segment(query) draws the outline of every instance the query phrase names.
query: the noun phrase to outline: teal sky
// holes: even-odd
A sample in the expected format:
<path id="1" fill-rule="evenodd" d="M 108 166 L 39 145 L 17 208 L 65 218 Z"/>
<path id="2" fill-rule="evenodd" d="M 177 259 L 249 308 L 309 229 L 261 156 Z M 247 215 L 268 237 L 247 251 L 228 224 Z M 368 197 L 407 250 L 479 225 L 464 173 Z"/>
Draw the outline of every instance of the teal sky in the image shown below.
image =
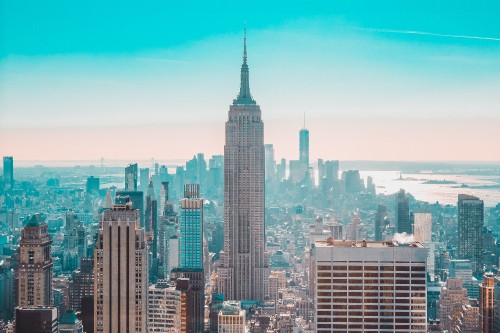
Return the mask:
<path id="1" fill-rule="evenodd" d="M 210 154 L 222 153 L 228 106 L 238 91 L 242 49 L 243 22 L 247 22 L 251 92 L 262 108 L 266 128 L 265 141 L 275 145 L 277 157 L 298 158 L 298 134 L 305 111 L 311 135 L 311 158 L 391 160 L 499 160 L 500 123 L 500 3 L 496 1 L 331 1 L 319 2 L 293 1 L 220 1 L 216 2 L 128 1 L 18 1 L 0 0 L 0 154 L 26 160 L 41 159 L 97 159 L 101 157 L 123 159 L 167 159 L 188 158 L 200 151 Z"/>

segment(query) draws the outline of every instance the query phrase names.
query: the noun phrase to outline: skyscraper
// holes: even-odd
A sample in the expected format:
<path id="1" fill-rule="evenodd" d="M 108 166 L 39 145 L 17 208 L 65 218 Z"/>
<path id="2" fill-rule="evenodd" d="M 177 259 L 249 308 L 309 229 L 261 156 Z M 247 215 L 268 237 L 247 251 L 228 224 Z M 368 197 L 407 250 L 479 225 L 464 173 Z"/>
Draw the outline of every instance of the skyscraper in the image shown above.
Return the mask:
<path id="1" fill-rule="evenodd" d="M 387 212 L 387 207 L 383 205 L 378 205 L 377 212 L 375 218 L 375 227 L 374 233 L 375 241 L 382 241 L 382 235 L 386 225 L 386 219 L 388 215 Z"/>
<path id="2" fill-rule="evenodd" d="M 424 209 L 418 209 L 414 211 L 414 224 L 413 229 L 414 233 L 415 241 L 423 243 L 428 243 L 432 241 L 432 216 L 431 212 Z"/>
<path id="3" fill-rule="evenodd" d="M 3 167 L 4 189 L 6 190 L 13 189 L 14 185 L 13 161 L 13 156 L 6 156 L 4 157 L 3 158 Z"/>
<path id="4" fill-rule="evenodd" d="M 56 307 L 47 307 L 25 308 L 17 307 L 16 310 L 15 333 L 59 333 L 58 320 L 58 312 Z"/>
<path id="5" fill-rule="evenodd" d="M 104 211 L 100 218 L 100 227 L 94 253 L 95 266 L 94 273 L 94 332 L 118 333 L 123 332 L 146 332 L 148 277 L 147 245 L 144 234 L 144 230 L 140 227 L 138 210 L 130 208 L 130 203 L 123 202 L 114 205 L 112 209 Z"/>
<path id="6" fill-rule="evenodd" d="M 304 164 L 306 166 L 306 170 L 310 169 L 309 168 L 309 130 L 305 128 L 305 124 L 304 123 L 304 128 L 301 129 L 299 133 L 299 158 L 300 162 Z"/>
<path id="7" fill-rule="evenodd" d="M 135 164 L 129 164 L 125 169 L 125 191 L 137 191 L 138 166 L 136 162 Z"/>
<path id="8" fill-rule="evenodd" d="M 180 229 L 179 268 L 203 268 L 203 199 L 199 198 L 199 184 L 186 184 L 184 187 L 184 197 L 181 201 Z"/>
<path id="9" fill-rule="evenodd" d="M 313 250 L 313 278 L 315 304 L 316 332 L 342 332 L 357 333 L 365 332 L 426 333 L 426 266 L 427 250 L 421 243 L 414 243 L 402 246 L 388 242 L 368 242 L 338 241 L 330 238 L 325 241 L 316 241 Z"/>
<path id="10" fill-rule="evenodd" d="M 396 205 L 395 209 L 396 215 L 396 223 L 397 223 L 396 227 L 398 233 L 403 233 L 412 234 L 412 228 L 410 220 L 409 209 L 409 199 L 406 194 L 404 189 L 400 189 L 396 196 Z"/>
<path id="11" fill-rule="evenodd" d="M 53 264 L 51 254 L 51 245 L 52 241 L 48 232 L 48 227 L 39 215 L 35 214 L 31 218 L 26 226 L 23 228 L 20 243 L 19 253 L 18 282 L 18 299 L 17 306 L 23 308 L 41 306 L 46 307 L 51 306 L 53 302 L 52 285 L 52 276 Z"/>
<path id="12" fill-rule="evenodd" d="M 159 333 L 170 332 L 172 333 L 181 331 L 181 291 L 177 290 L 174 282 L 171 286 L 167 280 L 160 280 L 154 285 L 149 285 L 148 310 L 148 332 L 161 332 Z"/>
<path id="13" fill-rule="evenodd" d="M 260 108 L 250 94 L 249 79 L 249 69 L 247 63 L 246 34 L 245 32 L 243 59 L 241 70 L 240 92 L 230 107 L 228 120 L 226 124 L 226 132 L 224 152 L 224 240 L 224 250 L 221 254 L 222 264 L 219 273 L 219 288 L 227 300 L 264 300 L 267 290 L 267 281 L 270 273 L 266 256 L 264 232 L 264 186 L 265 168 L 264 145 L 264 131 Z"/>
<path id="14" fill-rule="evenodd" d="M 274 156 L 274 149 L 272 144 L 265 144 L 265 179 L 268 180 L 274 180 L 276 177 L 276 164 Z"/>
<path id="15" fill-rule="evenodd" d="M 479 303 L 480 307 L 479 311 L 481 322 L 481 326 L 482 328 L 481 333 L 494 333 L 494 305 L 495 297 L 494 299 L 495 280 L 493 276 L 485 275 L 483 281 L 480 285 L 480 296 Z"/>
<path id="16" fill-rule="evenodd" d="M 482 235 L 484 224 L 484 205 L 483 201 L 476 197 L 464 194 L 459 194 L 458 199 L 458 259 L 468 259 L 472 262 L 473 274 L 480 275 L 483 271 L 483 235 Z"/>

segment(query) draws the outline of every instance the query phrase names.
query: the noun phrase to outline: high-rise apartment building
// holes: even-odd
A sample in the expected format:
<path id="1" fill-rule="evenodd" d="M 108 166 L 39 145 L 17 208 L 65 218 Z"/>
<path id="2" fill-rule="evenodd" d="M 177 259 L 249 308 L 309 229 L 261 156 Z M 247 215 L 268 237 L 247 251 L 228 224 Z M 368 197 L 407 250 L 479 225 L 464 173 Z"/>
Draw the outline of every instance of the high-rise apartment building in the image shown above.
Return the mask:
<path id="1" fill-rule="evenodd" d="M 440 296 L 437 302 L 437 316 L 440 320 L 441 326 L 444 330 L 450 330 L 450 320 L 452 313 L 457 304 L 460 308 L 463 304 L 464 305 L 468 304 L 468 296 L 467 291 L 462 285 L 462 280 L 455 278 L 450 278 L 446 281 L 446 285 L 442 287 Z"/>
<path id="2" fill-rule="evenodd" d="M 181 201 L 181 208 L 179 228 L 180 230 L 179 267 L 184 268 L 203 268 L 203 200 L 199 196 L 199 184 L 186 184 L 184 187 L 184 197 Z"/>
<path id="3" fill-rule="evenodd" d="M 481 324 L 481 333 L 495 333 L 494 326 L 494 305 L 495 299 L 494 294 L 495 284 L 495 280 L 493 276 L 485 275 L 483 281 L 480 285 L 479 312 Z"/>
<path id="4" fill-rule="evenodd" d="M 483 270 L 483 238 L 484 216 L 484 205 L 483 201 L 476 197 L 470 195 L 460 194 L 458 198 L 458 259 L 467 259 L 471 261 L 473 272 L 473 274 L 478 275 L 482 274 Z"/>
<path id="5" fill-rule="evenodd" d="M 3 168 L 4 188 L 5 190 L 9 190 L 14 188 L 14 178 L 13 161 L 13 157 L 11 156 L 6 156 L 4 157 L 3 158 Z"/>
<path id="6" fill-rule="evenodd" d="M 125 169 L 125 191 L 137 191 L 138 166 L 136 162 L 135 164 L 129 164 Z"/>
<path id="7" fill-rule="evenodd" d="M 171 284 L 165 280 L 160 280 L 154 285 L 149 285 L 148 310 L 148 332 L 151 333 L 155 332 L 164 333 L 176 333 L 181 331 L 181 291 L 176 289 L 175 283 Z"/>
<path id="8" fill-rule="evenodd" d="M 351 333 L 378 332 L 425 333 L 427 320 L 426 279 L 426 266 L 427 250 L 421 243 L 413 243 L 406 245 L 399 245 L 391 242 L 349 241 L 338 241 L 330 238 L 325 241 L 316 241 L 313 250 L 313 279 L 315 304 L 316 332 L 347 332 Z"/>
<path id="9" fill-rule="evenodd" d="M 398 233 L 403 233 L 412 234 L 412 228 L 410 220 L 409 203 L 409 199 L 406 194 L 404 189 L 400 189 L 396 196 L 396 204 L 395 208 L 396 218 L 396 229 Z"/>
<path id="10" fill-rule="evenodd" d="M 221 264 L 218 281 L 219 291 L 224 294 L 226 300 L 264 300 L 266 295 L 268 278 L 270 273 L 265 245 L 264 222 L 264 186 L 265 168 L 264 145 L 264 129 L 260 108 L 250 94 L 249 79 L 249 71 L 247 63 L 246 36 L 245 34 L 243 61 L 241 72 L 240 92 L 230 107 L 228 120 L 226 124 L 224 155 L 224 250 L 221 254 Z"/>
<path id="11" fill-rule="evenodd" d="M 17 306 L 23 308 L 40 306 L 47 307 L 53 304 L 52 284 L 53 264 L 51 253 L 51 245 L 52 241 L 48 232 L 48 227 L 39 215 L 35 214 L 30 219 L 28 223 L 22 231 L 19 249 L 19 262 L 17 275 L 18 281 L 18 299 Z"/>
<path id="12" fill-rule="evenodd" d="M 94 253 L 94 332 L 116 333 L 125 332 L 146 332 L 148 277 L 148 251 L 144 231 L 140 226 L 138 210 L 132 209 L 129 202 L 123 202 L 114 205 L 112 209 L 104 211 L 100 218 L 100 227 Z"/>
<path id="13" fill-rule="evenodd" d="M 82 303 L 82 299 L 86 297 L 94 297 L 94 281 L 93 262 L 93 258 L 82 258 L 80 261 L 80 270 L 75 270 L 72 274 L 72 278 L 69 284 L 69 309 L 72 311 L 77 312 L 81 310 Z"/>
<path id="14" fill-rule="evenodd" d="M 423 209 L 418 209 L 414 211 L 414 220 L 413 231 L 414 237 L 416 242 L 427 243 L 432 242 L 432 215 L 430 211 Z"/>

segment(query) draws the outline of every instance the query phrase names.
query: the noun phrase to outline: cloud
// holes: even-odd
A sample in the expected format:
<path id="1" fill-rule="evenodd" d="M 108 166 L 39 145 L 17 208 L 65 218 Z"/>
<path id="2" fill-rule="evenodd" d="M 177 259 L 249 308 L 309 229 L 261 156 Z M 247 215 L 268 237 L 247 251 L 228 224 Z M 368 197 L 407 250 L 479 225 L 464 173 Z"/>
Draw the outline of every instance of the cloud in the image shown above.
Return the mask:
<path id="1" fill-rule="evenodd" d="M 372 32 L 385 33 L 401 34 L 418 35 L 422 35 L 440 37 L 452 38 L 467 39 L 472 39 L 490 41 L 500 41 L 500 38 L 477 36 L 464 35 L 444 34 L 419 31 L 405 30 L 385 29 L 371 28 L 355 28 L 353 29 Z"/>
<path id="2" fill-rule="evenodd" d="M 398 243 L 401 244 L 407 244 L 412 243 L 415 241 L 413 235 L 410 235 L 405 232 L 403 233 L 395 233 L 393 237 L 393 241 Z"/>

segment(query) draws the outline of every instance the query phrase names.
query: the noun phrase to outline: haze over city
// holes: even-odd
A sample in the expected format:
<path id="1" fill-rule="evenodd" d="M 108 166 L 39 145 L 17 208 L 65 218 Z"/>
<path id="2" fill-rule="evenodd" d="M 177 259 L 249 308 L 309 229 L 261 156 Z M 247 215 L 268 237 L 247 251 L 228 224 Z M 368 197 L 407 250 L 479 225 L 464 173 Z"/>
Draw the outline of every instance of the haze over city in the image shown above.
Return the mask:
<path id="1" fill-rule="evenodd" d="M 274 144 L 277 156 L 296 158 L 297 132 L 303 125 L 303 114 L 311 134 L 311 157 L 357 160 L 498 161 L 494 146 L 500 141 L 500 94 L 500 27 L 495 13 L 500 9 L 498 3 L 487 1 L 471 4 L 421 2 L 415 6 L 394 1 L 369 4 L 357 1 L 339 4 L 324 3 L 313 6 L 300 2 L 199 4 L 190 8 L 188 17 L 175 15 L 187 10 L 186 5 L 133 2 L 126 7 L 113 2 L 99 5 L 99 11 L 90 4 L 70 5 L 60 0 L 49 4 L 32 1 L 30 11 L 23 10 L 18 2 L 2 3 L 0 28 L 0 155 L 15 155 L 18 160 L 146 159 L 187 159 L 200 150 L 208 154 L 223 153 L 223 122 L 227 114 L 227 102 L 236 97 L 243 25 L 247 22 L 252 92 L 264 110 L 265 142 Z M 132 132 L 134 140 L 117 139 Z M 71 149 L 79 142 L 79 150 Z"/>

